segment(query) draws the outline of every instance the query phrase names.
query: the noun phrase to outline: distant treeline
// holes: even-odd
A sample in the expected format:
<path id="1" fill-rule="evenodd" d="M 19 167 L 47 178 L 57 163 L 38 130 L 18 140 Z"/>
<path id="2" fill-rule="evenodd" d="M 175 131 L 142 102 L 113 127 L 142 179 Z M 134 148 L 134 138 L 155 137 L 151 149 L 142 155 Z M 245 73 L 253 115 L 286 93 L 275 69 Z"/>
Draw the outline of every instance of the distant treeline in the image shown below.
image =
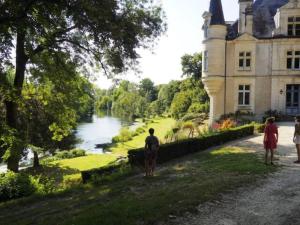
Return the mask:
<path id="1" fill-rule="evenodd" d="M 190 78 L 180 81 L 170 81 L 169 83 L 155 86 L 153 82 L 148 78 L 146 78 L 137 83 L 130 82 L 126 80 L 119 82 L 121 83 L 107 90 L 97 89 L 95 95 L 95 109 L 101 111 L 110 112 L 114 115 L 131 119 L 148 117 L 165 114 L 170 115 L 175 118 L 178 119 L 189 113 L 207 113 L 209 110 L 209 99 L 207 94 L 203 87 L 203 85 L 199 79 Z"/>

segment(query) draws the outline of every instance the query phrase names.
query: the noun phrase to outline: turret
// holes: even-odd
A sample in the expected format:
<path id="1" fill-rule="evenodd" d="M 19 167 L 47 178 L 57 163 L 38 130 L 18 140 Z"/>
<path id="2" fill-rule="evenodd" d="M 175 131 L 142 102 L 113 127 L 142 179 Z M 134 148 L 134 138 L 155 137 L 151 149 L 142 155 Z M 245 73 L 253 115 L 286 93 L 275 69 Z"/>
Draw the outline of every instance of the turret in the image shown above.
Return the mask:
<path id="1" fill-rule="evenodd" d="M 253 2 L 253 0 L 239 0 L 239 33 L 242 33 L 246 32 L 246 8 L 250 6 L 252 6 Z"/>
<path id="2" fill-rule="evenodd" d="M 215 106 L 216 100 L 216 96 L 220 94 L 224 83 L 225 67 L 225 50 L 227 31 L 227 27 L 225 22 L 224 17 L 221 0 L 211 0 L 210 5 L 209 12 L 203 13 L 204 23 L 203 27 L 204 31 L 203 52 L 203 66 L 202 80 L 208 93 L 210 97 L 210 124 L 221 115 L 223 114 L 223 110 L 219 110 L 217 109 L 224 106 Z"/>

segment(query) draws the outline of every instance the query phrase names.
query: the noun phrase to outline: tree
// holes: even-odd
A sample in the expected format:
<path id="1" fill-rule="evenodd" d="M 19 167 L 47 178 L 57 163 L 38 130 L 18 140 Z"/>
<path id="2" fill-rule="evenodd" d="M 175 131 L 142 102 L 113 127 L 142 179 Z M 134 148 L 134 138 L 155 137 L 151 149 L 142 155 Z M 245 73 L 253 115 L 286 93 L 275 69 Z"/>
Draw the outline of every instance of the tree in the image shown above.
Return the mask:
<path id="1" fill-rule="evenodd" d="M 189 92 L 180 92 L 175 95 L 171 105 L 171 112 L 173 116 L 177 119 L 178 119 L 184 115 L 187 111 L 191 104 L 191 99 L 189 95 Z"/>
<path id="2" fill-rule="evenodd" d="M 185 55 L 181 57 L 181 61 L 183 76 L 190 77 L 196 80 L 198 80 L 201 78 L 202 72 L 202 54 L 200 53 L 194 53 L 193 55 L 185 54 Z"/>
<path id="3" fill-rule="evenodd" d="M 68 61 L 68 58 L 63 54 L 60 55 L 60 59 L 61 67 L 57 67 L 55 61 L 44 52 L 39 58 L 34 59 L 37 67 L 30 69 L 31 75 L 23 88 L 22 95 L 22 99 L 20 118 L 22 119 L 23 131 L 25 138 L 23 142 L 24 146 L 30 147 L 34 154 L 34 167 L 39 165 L 38 153 L 45 151 L 53 152 L 67 143 L 70 145 L 70 138 L 77 123 L 77 121 L 81 120 L 84 116 L 89 114 L 93 105 L 93 88 L 89 81 L 78 73 L 75 65 Z"/>
<path id="4" fill-rule="evenodd" d="M 148 101 L 148 102 L 152 102 L 152 101 L 156 100 L 157 96 L 157 91 L 154 85 L 153 80 L 152 82 L 149 78 L 145 78 L 141 80 L 139 86 L 139 91 L 141 95 L 141 96 L 145 97 Z"/>
<path id="5" fill-rule="evenodd" d="M 159 91 L 158 96 L 158 101 L 160 101 L 162 106 L 165 109 L 163 110 L 168 110 L 170 107 L 173 99 L 176 93 L 178 93 L 180 90 L 180 81 L 171 81 L 167 84 L 162 86 Z"/>
<path id="6" fill-rule="evenodd" d="M 89 0 L 58 0 L 54 1 L 36 0 L 24 0 L 20 1 L 1 1 L 0 10 L 0 77 L 4 72 L 8 65 L 12 65 L 11 55 L 14 50 L 16 58 L 14 80 L 10 92 L 10 96 L 5 98 L 6 125 L 16 131 L 16 137 L 20 140 L 24 139 L 19 131 L 22 126 L 19 108 L 26 70 L 35 66 L 34 58 L 46 51 L 52 57 L 61 52 L 66 53 L 72 62 L 79 66 L 88 62 L 101 68 L 109 77 L 114 73 L 120 73 L 136 63 L 138 56 L 136 49 L 140 47 L 146 47 L 165 30 L 161 8 L 152 4 L 150 0 L 139 1 L 135 0 L 103 0 L 99 1 Z M 18 172 L 18 162 L 25 145 L 16 143 L 9 149 L 8 169 Z"/>

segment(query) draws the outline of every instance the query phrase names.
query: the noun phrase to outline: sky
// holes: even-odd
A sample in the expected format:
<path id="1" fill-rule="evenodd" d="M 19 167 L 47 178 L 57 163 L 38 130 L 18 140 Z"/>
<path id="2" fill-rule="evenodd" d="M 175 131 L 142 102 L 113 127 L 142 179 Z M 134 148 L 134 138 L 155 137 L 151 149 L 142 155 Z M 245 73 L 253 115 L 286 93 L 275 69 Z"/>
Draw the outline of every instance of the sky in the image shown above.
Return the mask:
<path id="1" fill-rule="evenodd" d="M 141 72 L 137 75 L 132 72 L 129 72 L 123 76 L 123 78 L 134 82 L 138 82 L 143 78 L 149 78 L 156 84 L 163 84 L 167 83 L 171 80 L 177 80 L 181 79 L 181 57 L 185 54 L 192 54 L 196 52 L 200 52 L 202 49 L 203 34 L 201 28 L 203 24 L 202 14 L 209 9 L 209 0 L 162 0 L 162 5 L 166 15 L 166 21 L 168 25 L 168 31 L 157 41 L 157 45 L 151 50 L 139 50 L 140 56 L 141 55 L 139 69 Z M 238 0 L 222 0 L 224 15 L 226 21 L 235 21 L 238 17 Z M 98 74 L 97 77 L 96 85 L 101 88 L 106 89 L 110 87 L 112 83 L 102 75 Z"/>

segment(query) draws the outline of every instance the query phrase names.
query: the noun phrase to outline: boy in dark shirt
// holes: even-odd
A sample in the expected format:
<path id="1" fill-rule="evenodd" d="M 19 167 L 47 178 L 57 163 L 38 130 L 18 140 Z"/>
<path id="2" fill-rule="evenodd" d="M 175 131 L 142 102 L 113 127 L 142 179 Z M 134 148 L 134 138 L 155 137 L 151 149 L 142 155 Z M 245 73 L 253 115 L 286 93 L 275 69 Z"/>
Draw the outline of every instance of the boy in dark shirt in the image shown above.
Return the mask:
<path id="1" fill-rule="evenodd" d="M 153 176 L 154 171 L 156 164 L 157 153 L 159 146 L 159 141 L 157 137 L 155 136 L 154 135 L 154 129 L 150 127 L 149 132 L 150 136 L 147 137 L 145 141 L 145 168 L 146 176 Z"/>

